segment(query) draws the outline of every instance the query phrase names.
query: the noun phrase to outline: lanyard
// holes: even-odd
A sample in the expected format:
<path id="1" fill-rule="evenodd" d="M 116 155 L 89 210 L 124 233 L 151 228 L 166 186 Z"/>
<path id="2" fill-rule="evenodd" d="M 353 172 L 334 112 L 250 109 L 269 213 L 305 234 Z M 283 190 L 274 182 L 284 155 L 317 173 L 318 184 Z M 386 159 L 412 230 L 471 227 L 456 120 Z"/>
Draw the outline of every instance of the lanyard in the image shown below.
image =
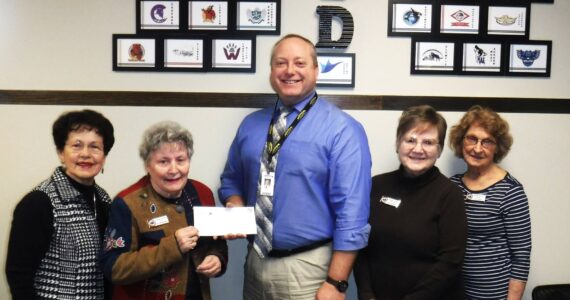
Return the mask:
<path id="1" fill-rule="evenodd" d="M 273 156 L 275 156 L 287 138 L 291 133 L 300 121 L 305 117 L 308 112 L 314 105 L 318 99 L 318 95 L 316 93 L 300 112 L 293 122 L 285 131 L 278 141 L 274 145 L 272 134 L 275 118 L 275 113 L 277 109 L 277 101 L 275 106 L 272 119 L 270 123 L 266 142 L 266 146 L 268 157 L 268 162 L 271 162 Z"/>

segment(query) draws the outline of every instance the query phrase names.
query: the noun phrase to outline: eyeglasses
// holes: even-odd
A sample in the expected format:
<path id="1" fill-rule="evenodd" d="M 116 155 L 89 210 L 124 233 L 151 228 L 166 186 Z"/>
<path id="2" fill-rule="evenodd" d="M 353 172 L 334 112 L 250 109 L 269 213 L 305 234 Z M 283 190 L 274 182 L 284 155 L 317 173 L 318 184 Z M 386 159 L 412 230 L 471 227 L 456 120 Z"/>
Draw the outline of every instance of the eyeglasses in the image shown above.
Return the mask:
<path id="1" fill-rule="evenodd" d="M 103 146 L 99 144 L 95 143 L 90 144 L 86 145 L 82 142 L 78 141 L 70 144 L 65 144 L 70 147 L 71 151 L 74 153 L 81 153 L 86 146 L 88 151 L 91 154 L 102 154 L 103 152 Z"/>
<path id="2" fill-rule="evenodd" d="M 419 140 L 416 138 L 412 137 L 410 138 L 404 139 L 402 143 L 403 143 L 406 148 L 410 148 L 411 149 L 415 148 L 418 143 L 421 145 L 422 149 L 429 151 L 435 150 L 439 145 L 437 140 L 433 139 L 425 139 Z"/>
<path id="3" fill-rule="evenodd" d="M 496 146 L 496 142 L 493 140 L 488 138 L 480 139 L 476 137 L 471 135 L 468 135 L 464 137 L 464 141 L 465 145 L 470 146 L 476 146 L 480 141 L 481 146 L 486 149 L 489 149 L 495 146 Z"/>

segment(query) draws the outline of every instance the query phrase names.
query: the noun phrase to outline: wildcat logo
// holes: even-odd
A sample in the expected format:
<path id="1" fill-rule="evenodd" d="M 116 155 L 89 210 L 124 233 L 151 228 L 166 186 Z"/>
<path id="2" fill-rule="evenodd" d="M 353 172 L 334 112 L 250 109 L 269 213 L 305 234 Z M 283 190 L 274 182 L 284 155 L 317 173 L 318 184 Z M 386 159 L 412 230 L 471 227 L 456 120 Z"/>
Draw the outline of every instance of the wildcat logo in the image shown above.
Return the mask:
<path id="1" fill-rule="evenodd" d="M 253 11 L 249 9 L 246 12 L 248 18 L 248 22 L 249 21 L 254 24 L 259 24 L 264 21 L 267 15 L 267 11 L 265 10 L 261 10 L 257 8 L 256 7 Z"/>
<path id="2" fill-rule="evenodd" d="M 159 4 L 154 6 L 153 6 L 150 13 L 152 20 L 156 23 L 162 23 L 166 21 L 168 19 L 164 17 L 164 11 L 166 8 L 167 7 L 161 4 Z"/>
<path id="3" fill-rule="evenodd" d="M 540 50 L 517 50 L 517 57 L 523 61 L 524 66 L 529 67 L 533 65 L 534 61 L 540 57 Z"/>
<path id="4" fill-rule="evenodd" d="M 241 48 L 240 48 L 236 45 L 232 43 L 230 43 L 223 48 L 226 59 L 231 60 L 237 60 L 240 54 Z"/>

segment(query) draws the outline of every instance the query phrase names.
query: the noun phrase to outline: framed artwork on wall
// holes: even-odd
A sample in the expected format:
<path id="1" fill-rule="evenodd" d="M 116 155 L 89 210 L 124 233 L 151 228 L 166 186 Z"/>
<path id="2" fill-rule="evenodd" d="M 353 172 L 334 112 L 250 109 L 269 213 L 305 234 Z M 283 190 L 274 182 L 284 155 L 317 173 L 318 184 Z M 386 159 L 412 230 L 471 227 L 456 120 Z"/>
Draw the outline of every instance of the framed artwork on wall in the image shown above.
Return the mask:
<path id="1" fill-rule="evenodd" d="M 355 53 L 317 53 L 319 72 L 317 80 L 317 86 L 322 87 L 355 87 Z"/>
<path id="2" fill-rule="evenodd" d="M 440 33 L 465 34 L 479 34 L 480 12 L 480 6 L 476 5 L 459 5 L 443 4 L 440 8 L 441 15 L 440 18 Z"/>
<path id="3" fill-rule="evenodd" d="M 117 34 L 113 36 L 113 70 L 147 71 L 156 69 L 157 64 L 156 59 L 157 40 L 153 38 L 144 38 L 133 35 L 121 35 Z"/>
<path id="4" fill-rule="evenodd" d="M 226 37 L 228 38 L 216 37 L 211 40 L 211 67 L 210 71 L 227 72 L 255 72 L 255 36 L 249 37 Z"/>
<path id="5" fill-rule="evenodd" d="M 280 16 L 281 4 L 280 0 L 276 0 L 272 1 L 237 1 L 236 8 L 236 32 L 244 32 L 269 35 L 280 35 Z"/>
<path id="6" fill-rule="evenodd" d="M 506 74 L 510 76 L 532 76 L 549 77 L 551 69 L 551 61 L 552 41 L 525 41 L 519 43 L 515 42 L 508 44 L 508 66 Z"/>
<path id="7" fill-rule="evenodd" d="M 168 37 L 163 40 L 164 58 L 164 62 L 163 67 L 168 71 L 183 71 L 187 72 L 198 71 L 205 71 L 205 64 L 208 51 L 204 48 L 209 45 L 207 40 L 200 38 L 172 37 Z"/>
<path id="8" fill-rule="evenodd" d="M 503 75 L 502 52 L 503 46 L 501 43 L 483 42 L 476 41 L 472 42 L 467 42 L 462 44 L 462 57 L 461 72 L 462 74 L 481 75 Z"/>
<path id="9" fill-rule="evenodd" d="M 530 5 L 512 6 L 498 6 L 492 5 L 488 7 L 488 12 L 487 33 L 490 35 L 508 35 L 523 36 L 528 38 L 529 34 L 530 20 Z"/>
<path id="10" fill-rule="evenodd" d="M 418 34 L 431 34 L 433 26 L 433 13 L 434 5 L 428 2 L 408 1 L 389 0 L 388 29 L 388 36 L 410 36 Z"/>
<path id="11" fill-rule="evenodd" d="M 451 42 L 443 42 L 424 40 L 419 40 L 412 38 L 411 72 L 413 74 L 432 74 L 453 73 L 455 65 L 454 58 L 455 60 L 455 43 Z"/>
<path id="12" fill-rule="evenodd" d="M 180 1 L 158 1 L 136 0 L 136 15 L 137 33 L 159 31 L 163 33 L 168 32 L 175 32 L 181 29 L 180 19 L 181 11 L 181 5 Z"/>
<path id="13" fill-rule="evenodd" d="M 228 30 L 228 24 L 230 12 L 228 4 L 228 1 L 188 1 L 188 30 L 192 31 L 201 30 L 209 31 L 222 30 Z"/>

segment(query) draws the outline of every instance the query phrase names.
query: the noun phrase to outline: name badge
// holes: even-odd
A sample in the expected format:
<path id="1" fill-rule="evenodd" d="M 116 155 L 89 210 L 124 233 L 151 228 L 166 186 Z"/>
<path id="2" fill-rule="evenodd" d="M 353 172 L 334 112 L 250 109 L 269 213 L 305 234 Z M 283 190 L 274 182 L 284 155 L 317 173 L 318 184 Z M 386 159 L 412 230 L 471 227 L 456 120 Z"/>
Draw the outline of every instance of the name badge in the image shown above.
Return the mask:
<path id="1" fill-rule="evenodd" d="M 266 196 L 273 196 L 274 194 L 275 174 L 274 172 L 263 172 L 262 175 L 261 179 L 260 194 Z"/>
<path id="2" fill-rule="evenodd" d="M 381 202 L 388 205 L 392 206 L 396 208 L 398 208 L 401 202 L 401 200 L 400 199 L 396 199 L 389 197 L 384 196 L 380 199 L 380 203 Z"/>
<path id="3" fill-rule="evenodd" d="M 468 194 L 466 197 L 467 200 L 477 201 L 481 202 L 485 202 L 486 196 L 485 194 Z"/>
<path id="4" fill-rule="evenodd" d="M 165 215 L 149 220 L 148 223 L 149 227 L 155 227 L 163 225 L 169 223 L 169 220 L 167 215 Z"/>

